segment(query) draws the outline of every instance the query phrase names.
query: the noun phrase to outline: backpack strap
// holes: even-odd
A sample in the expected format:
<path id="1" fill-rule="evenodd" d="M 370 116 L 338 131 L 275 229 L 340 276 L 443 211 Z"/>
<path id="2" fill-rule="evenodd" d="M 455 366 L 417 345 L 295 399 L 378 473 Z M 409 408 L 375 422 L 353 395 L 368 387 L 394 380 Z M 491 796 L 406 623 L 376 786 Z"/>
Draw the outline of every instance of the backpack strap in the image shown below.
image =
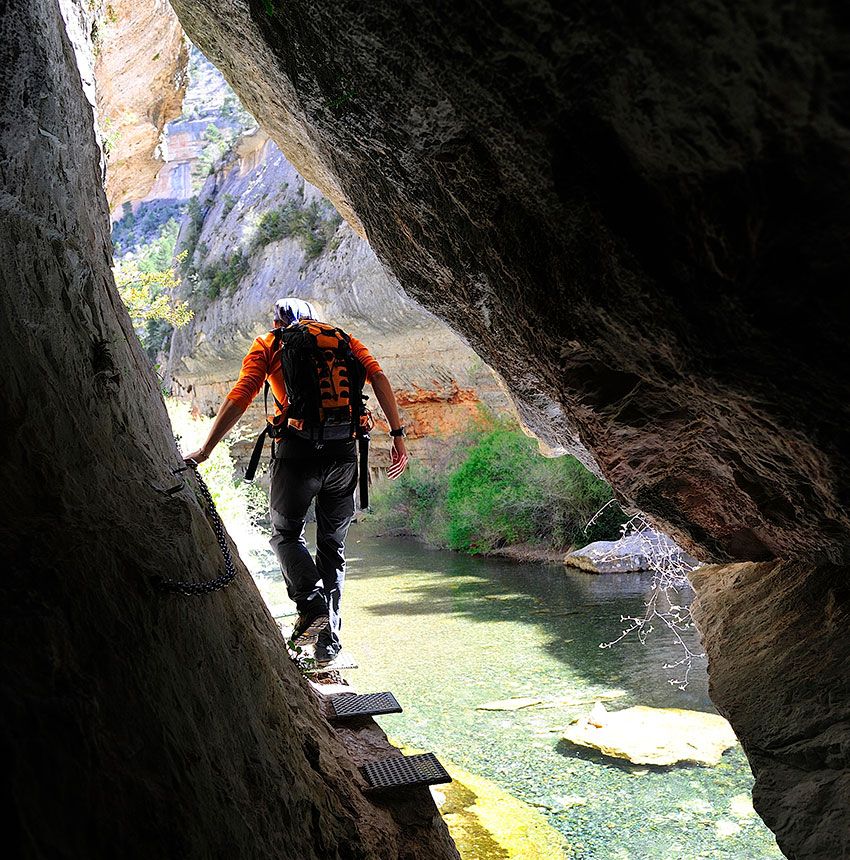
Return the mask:
<path id="1" fill-rule="evenodd" d="M 262 455 L 265 440 L 268 434 L 268 424 L 258 436 L 256 441 L 247 467 L 244 474 L 244 480 L 250 482 L 254 480 L 259 462 Z"/>
<path id="2" fill-rule="evenodd" d="M 359 459 L 359 470 L 360 510 L 367 510 L 369 506 L 369 481 L 368 460 L 370 437 L 368 433 L 360 435 L 358 439 Z"/>

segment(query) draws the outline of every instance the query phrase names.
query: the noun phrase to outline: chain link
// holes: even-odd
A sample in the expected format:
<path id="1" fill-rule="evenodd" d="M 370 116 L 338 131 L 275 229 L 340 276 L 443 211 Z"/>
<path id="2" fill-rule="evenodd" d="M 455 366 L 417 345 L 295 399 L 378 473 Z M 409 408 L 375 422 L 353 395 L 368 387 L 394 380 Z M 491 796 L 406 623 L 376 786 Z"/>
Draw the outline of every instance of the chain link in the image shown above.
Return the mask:
<path id="1" fill-rule="evenodd" d="M 155 577 L 155 586 L 164 591 L 179 593 L 185 595 L 202 595 L 226 588 L 235 578 L 236 570 L 222 521 L 215 507 L 212 495 L 199 472 L 197 463 L 190 462 L 189 466 L 194 472 L 201 493 L 207 504 L 207 512 L 224 560 L 225 572 L 214 579 L 205 581 L 183 581 L 165 577 Z"/>

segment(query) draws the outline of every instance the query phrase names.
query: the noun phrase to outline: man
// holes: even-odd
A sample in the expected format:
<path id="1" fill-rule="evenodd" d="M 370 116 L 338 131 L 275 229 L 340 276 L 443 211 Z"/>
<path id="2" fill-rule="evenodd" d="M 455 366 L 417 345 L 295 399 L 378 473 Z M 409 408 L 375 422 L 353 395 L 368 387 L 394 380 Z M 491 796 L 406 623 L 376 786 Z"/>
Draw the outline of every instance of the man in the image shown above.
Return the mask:
<path id="1" fill-rule="evenodd" d="M 256 339 L 244 359 L 239 379 L 221 405 L 203 447 L 186 458 L 203 463 L 221 439 L 230 431 L 268 380 L 276 404 L 275 427 L 286 428 L 276 443 L 271 469 L 270 507 L 272 527 L 271 544 L 278 557 L 290 598 L 295 602 L 298 613 L 292 636 L 295 645 L 315 644 L 315 659 L 319 665 L 331 663 L 340 652 L 340 603 L 345 571 L 344 542 L 355 508 L 354 493 L 357 482 L 356 441 L 352 438 L 305 438 L 298 422 L 291 417 L 286 379 L 291 383 L 292 353 L 282 362 L 281 341 L 285 335 L 301 334 L 296 328 L 310 329 L 324 325 L 315 320 L 315 311 L 310 303 L 290 297 L 276 301 L 273 331 Z M 363 344 L 354 337 L 348 337 L 349 350 L 360 364 L 390 425 L 393 444 L 388 476 L 394 480 L 406 469 L 407 459 L 403 430 L 394 393 L 386 376 Z M 311 501 L 316 499 L 317 549 L 315 562 L 307 549 L 304 533 L 306 515 Z M 343 370 L 342 386 L 350 385 Z"/>

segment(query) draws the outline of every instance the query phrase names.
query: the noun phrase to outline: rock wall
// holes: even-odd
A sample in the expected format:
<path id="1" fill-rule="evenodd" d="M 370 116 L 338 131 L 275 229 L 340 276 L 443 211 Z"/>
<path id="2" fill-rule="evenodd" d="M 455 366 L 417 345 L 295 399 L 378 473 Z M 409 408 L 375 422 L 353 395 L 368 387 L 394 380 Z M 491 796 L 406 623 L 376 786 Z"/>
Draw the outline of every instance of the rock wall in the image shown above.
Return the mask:
<path id="1" fill-rule="evenodd" d="M 373 248 L 412 296 L 460 331 L 509 384 L 534 429 L 548 441 L 568 447 L 576 440 L 593 453 L 603 473 L 626 497 L 707 558 L 756 560 L 848 542 L 848 397 L 842 368 L 847 362 L 846 252 L 838 250 L 848 221 L 848 153 L 841 109 L 848 86 L 839 61 L 848 34 L 840 21 L 814 9 L 786 16 L 755 0 L 738 12 L 700 0 L 626 12 L 567 12 L 542 0 L 523 7 L 471 3 L 436 12 L 430 4 L 373 5 L 367 15 L 357 4 L 257 4 L 234 8 L 221 0 L 175 0 L 185 27 L 296 166 L 336 202 L 337 190 L 354 207 Z"/>
<path id="2" fill-rule="evenodd" d="M 256 129 L 256 123 L 240 110 L 236 96 L 223 80 L 220 73 L 194 46 L 190 51 L 190 59 L 187 74 L 188 81 L 180 115 L 166 125 L 163 149 L 165 160 L 152 187 L 144 196 L 133 200 L 134 208 L 138 202 L 148 202 L 154 200 L 187 201 L 200 190 L 195 186 L 203 180 L 196 176 L 197 166 L 208 143 L 203 137 L 210 124 L 234 136 L 244 131 L 247 124 Z"/>
<path id="3" fill-rule="evenodd" d="M 99 0 L 91 31 L 96 53 L 94 72 L 97 85 L 98 124 L 105 143 L 107 159 L 106 186 L 110 209 L 119 213 L 123 202 L 144 197 L 149 191 L 163 165 L 162 136 L 166 123 L 179 115 L 186 85 L 187 50 L 182 29 L 167 0 Z"/>
<path id="4" fill-rule="evenodd" d="M 698 598 L 692 609 L 705 641 L 710 662 L 710 694 L 743 739 L 756 779 L 753 791 L 754 807 L 774 832 L 786 856 L 808 860 L 835 860 L 850 854 L 850 673 L 846 670 L 850 662 L 850 588 L 844 566 L 789 561 L 704 568 L 691 576 Z"/>
<path id="5" fill-rule="evenodd" d="M 294 164 L 332 198 L 354 211 L 372 247 L 410 295 L 451 324 L 507 382 L 528 425 L 560 449 L 584 448 L 617 490 L 703 561 L 802 560 L 782 569 L 803 586 L 822 559 L 845 566 L 850 555 L 850 400 L 847 381 L 850 160 L 848 121 L 850 30 L 842 5 L 822 2 L 789 8 L 763 0 L 572 6 L 547 2 L 436 5 L 425 3 L 254 3 L 236 8 L 223 0 L 174 0 L 183 25 Z M 782 748 L 758 756 L 759 733 L 732 701 L 731 667 L 715 656 L 749 627 L 744 605 L 722 629 L 709 621 L 713 602 L 702 615 L 717 705 L 729 714 L 762 784 L 788 779 L 788 808 L 800 807 L 799 822 L 780 827 L 768 808 L 779 795 L 766 793 L 761 807 L 790 857 L 828 856 L 834 830 L 817 828 L 820 810 L 840 809 L 835 781 L 808 796 L 808 770 L 820 771 L 820 762 Z M 736 692 L 749 714 L 767 714 L 786 694 L 783 673 L 769 671 L 775 654 L 758 649 L 748 672 L 764 668 L 772 682 Z M 783 712 L 789 738 L 801 709 L 812 707 L 827 726 L 835 719 L 814 686 L 799 686 L 800 710 Z M 835 645 L 823 630 L 792 644 L 815 654 Z M 782 603 L 766 606 L 762 622 L 782 624 Z M 834 663 L 825 662 L 838 696 L 845 692 Z"/>
<path id="6" fill-rule="evenodd" d="M 202 221 L 192 261 L 201 273 L 219 266 L 240 249 L 251 256 L 247 272 L 224 293 L 201 303 L 191 324 L 173 334 L 167 372 L 173 393 L 190 400 L 199 412 L 213 414 L 237 378 L 243 356 L 255 337 L 271 328 L 271 312 L 276 298 L 293 294 L 314 302 L 320 316 L 355 334 L 372 350 L 396 389 L 403 420 L 409 430 L 408 449 L 417 463 L 432 464 L 445 455 L 445 437 L 466 430 L 484 404 L 494 414 L 510 413 L 509 400 L 495 375 L 448 327 L 402 294 L 370 249 L 347 224 L 341 225 L 323 253 L 314 260 L 308 260 L 302 243 L 296 237 L 277 240 L 251 252 L 251 244 L 262 216 L 288 204 L 300 207 L 325 200 L 318 190 L 305 181 L 275 145 L 262 131 L 242 137 L 232 155 L 211 175 L 200 195 Z M 389 429 L 382 420 L 373 440 L 372 468 L 379 471 L 389 465 Z M 240 425 L 258 433 L 264 423 L 262 398 L 256 400 Z M 247 462 L 253 444 L 248 438 L 232 448 L 238 463 Z M 184 218 L 181 239 L 184 243 L 190 223 Z M 191 275 L 184 285 L 187 295 L 194 285 Z"/>
<path id="7" fill-rule="evenodd" d="M 283 641 L 242 563 L 229 590 L 197 599 L 161 595 L 151 586 L 154 575 L 211 579 L 222 567 L 215 540 L 192 485 L 172 473 L 179 461 L 156 380 L 137 342 L 110 275 L 109 223 L 90 106 L 84 96 L 78 67 L 55 0 L 13 0 L 0 11 L 0 39 L 9 62 L 0 100 L 0 320 L 2 453 L 0 475 L 6 490 L 0 502 L 0 562 L 2 569 L 0 672 L 3 775 L 0 782 L 11 824 L 5 831 L 6 850 L 25 857 L 278 857 L 302 860 L 370 858 L 458 858 L 427 790 L 400 800 L 372 802 L 362 794 L 354 756 L 320 715 L 316 700 L 286 655 Z M 390 750 L 383 737 L 376 747 L 373 726 L 367 744 L 372 753 Z"/>

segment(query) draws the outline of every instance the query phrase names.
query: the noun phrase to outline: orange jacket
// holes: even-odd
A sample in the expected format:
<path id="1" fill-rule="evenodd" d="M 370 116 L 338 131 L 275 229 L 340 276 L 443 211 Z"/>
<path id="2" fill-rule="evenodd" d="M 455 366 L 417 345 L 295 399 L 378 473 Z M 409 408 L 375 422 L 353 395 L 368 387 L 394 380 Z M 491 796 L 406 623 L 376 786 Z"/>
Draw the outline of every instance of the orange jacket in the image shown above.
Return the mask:
<path id="1" fill-rule="evenodd" d="M 288 403 L 281 366 L 280 350 L 274 352 L 274 332 L 270 332 L 263 336 L 257 337 L 243 360 L 239 378 L 226 397 L 245 410 L 261 390 L 267 377 L 275 399 L 286 409 Z M 351 336 L 350 341 L 352 352 L 365 368 L 367 382 L 371 383 L 375 375 L 381 371 L 379 363 L 359 340 Z M 275 406 L 275 415 L 281 415 L 280 410 Z"/>

